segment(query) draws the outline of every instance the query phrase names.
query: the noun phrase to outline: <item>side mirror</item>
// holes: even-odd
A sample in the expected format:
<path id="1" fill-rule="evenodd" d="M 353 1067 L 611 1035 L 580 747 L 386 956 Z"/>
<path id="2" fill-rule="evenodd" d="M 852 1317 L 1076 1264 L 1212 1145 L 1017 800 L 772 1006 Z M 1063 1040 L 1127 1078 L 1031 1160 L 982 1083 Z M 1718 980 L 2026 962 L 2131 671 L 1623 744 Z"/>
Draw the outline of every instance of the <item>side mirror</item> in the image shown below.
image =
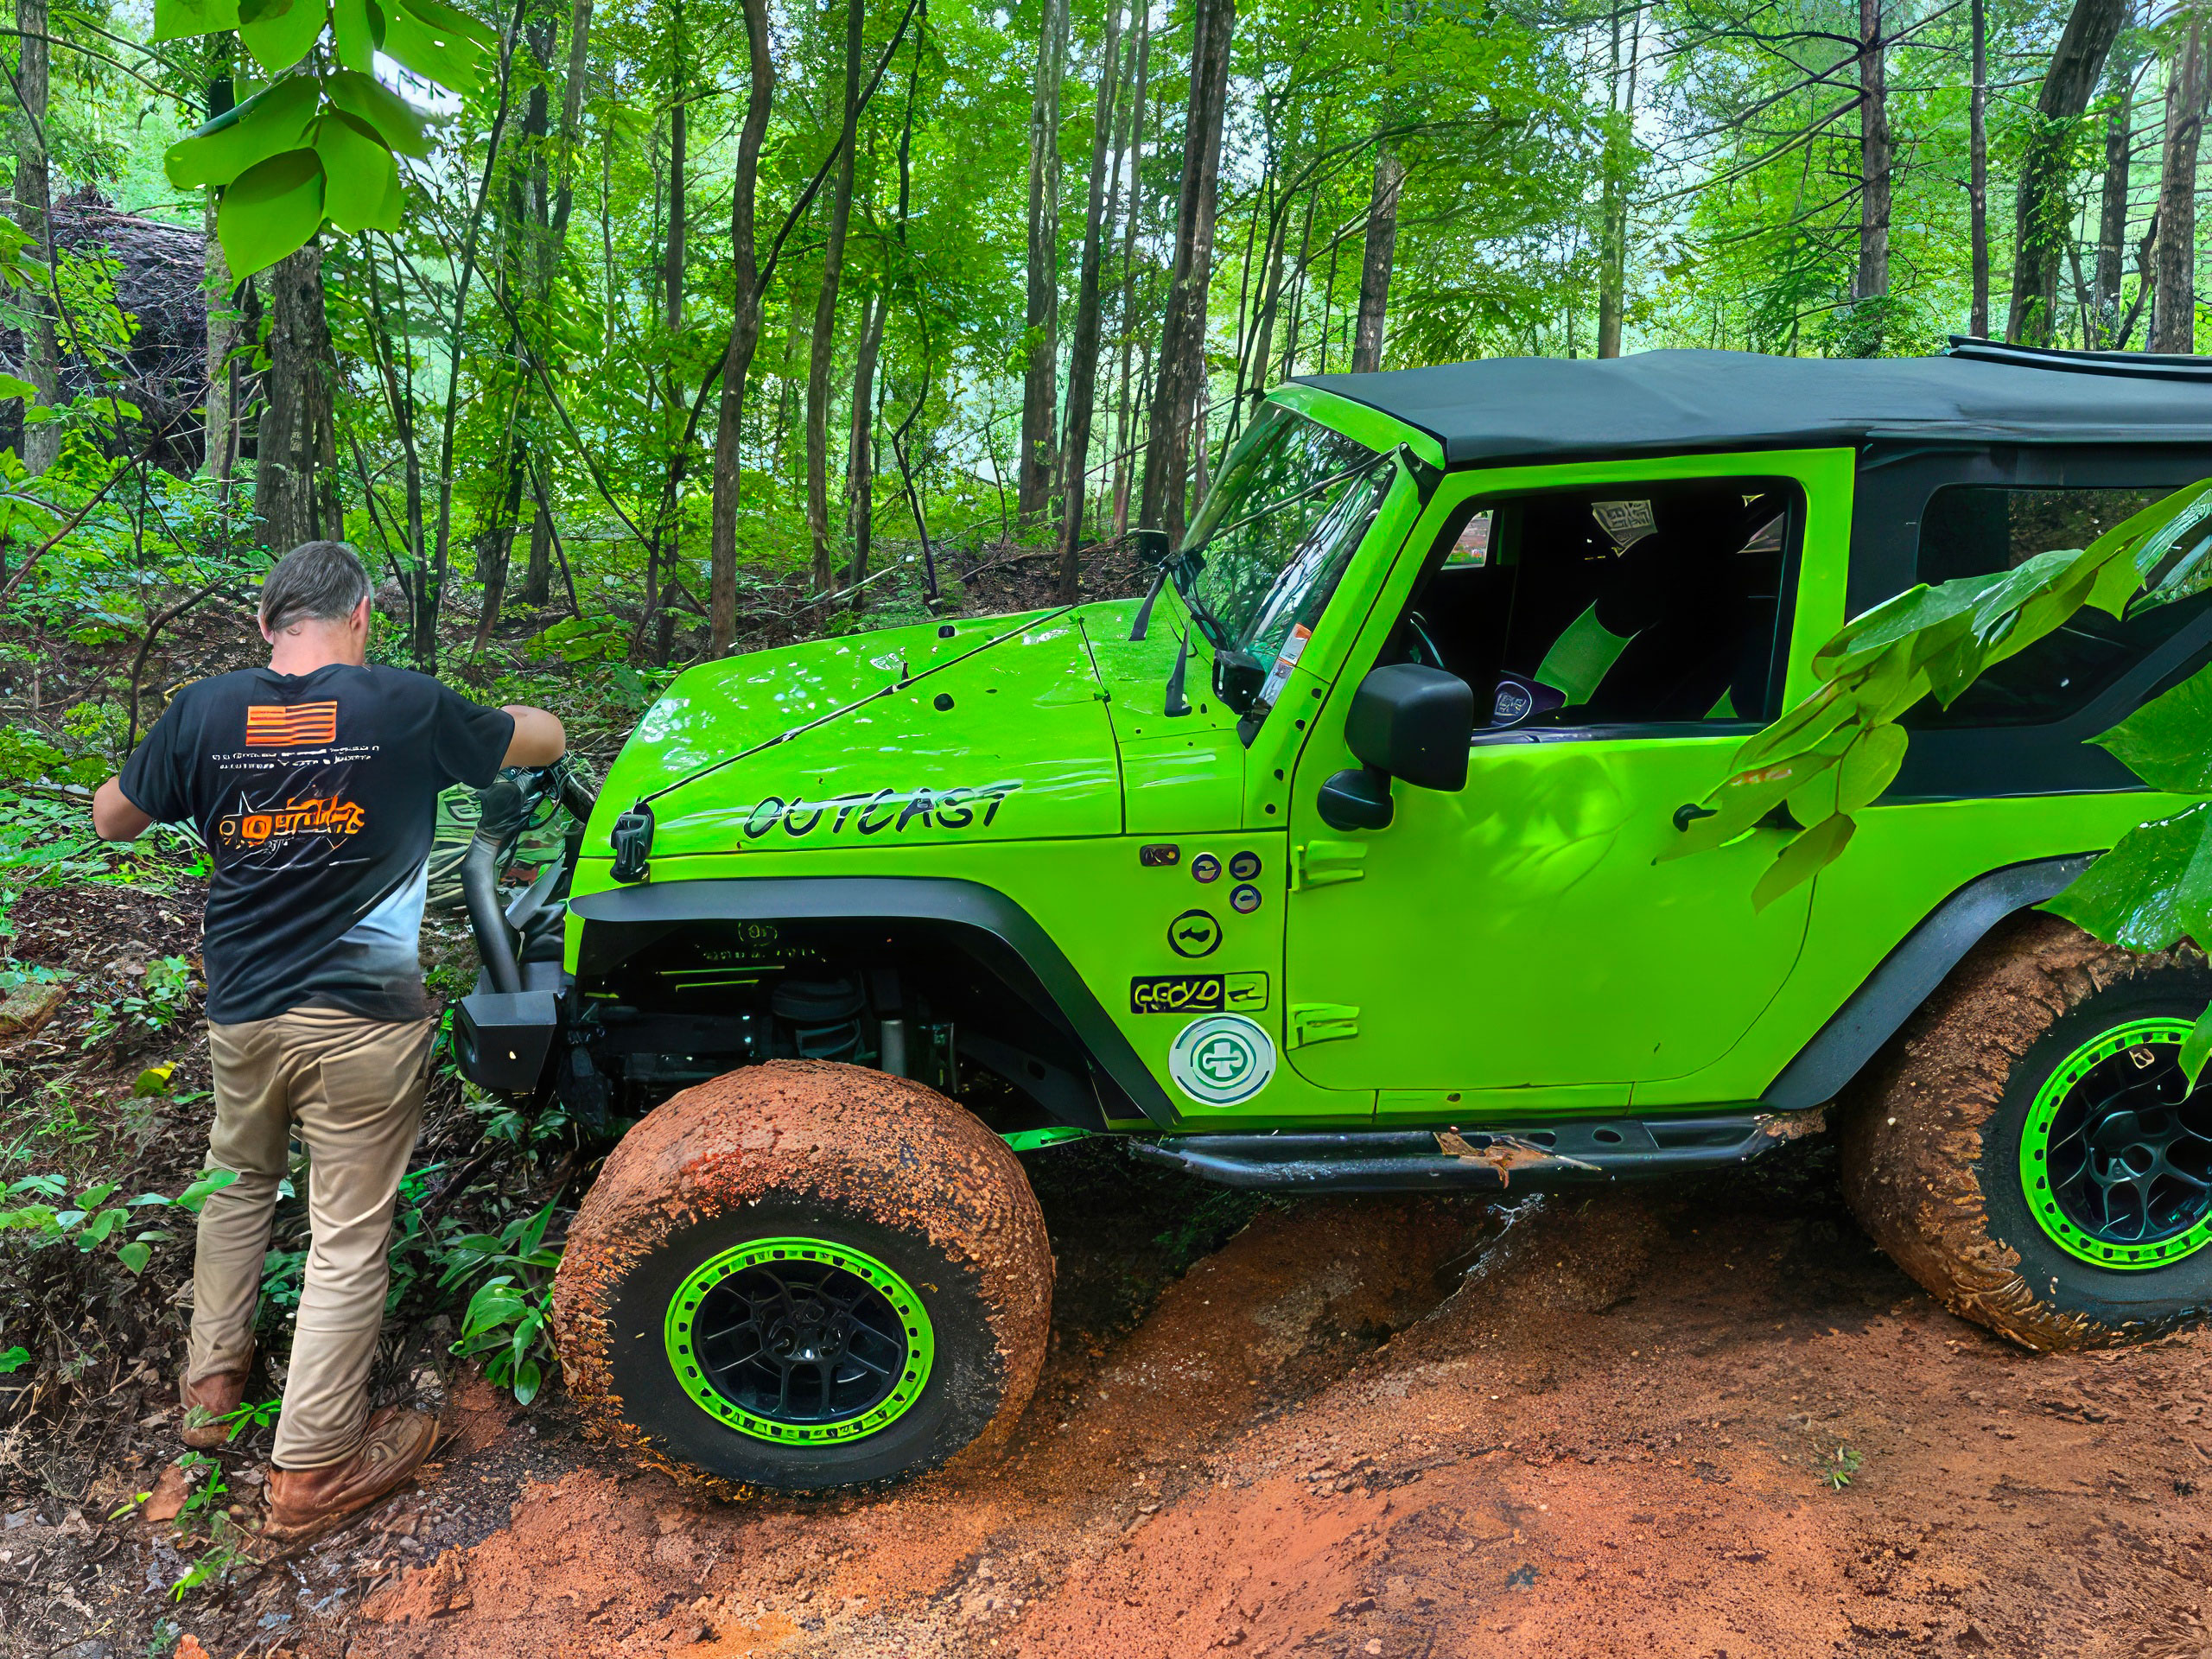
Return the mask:
<path id="1" fill-rule="evenodd" d="M 1164 529 L 1139 527 L 1131 532 L 1135 550 L 1139 560 L 1147 566 L 1155 568 L 1164 563 L 1170 556 L 1172 545 L 1168 534 Z"/>
<path id="2" fill-rule="evenodd" d="M 1440 669 L 1421 664 L 1393 664 L 1370 671 L 1356 690 L 1345 725 L 1345 741 L 1354 755 L 1370 769 L 1421 788 L 1456 792 L 1465 785 L 1474 718 L 1474 696 L 1468 683 Z"/>

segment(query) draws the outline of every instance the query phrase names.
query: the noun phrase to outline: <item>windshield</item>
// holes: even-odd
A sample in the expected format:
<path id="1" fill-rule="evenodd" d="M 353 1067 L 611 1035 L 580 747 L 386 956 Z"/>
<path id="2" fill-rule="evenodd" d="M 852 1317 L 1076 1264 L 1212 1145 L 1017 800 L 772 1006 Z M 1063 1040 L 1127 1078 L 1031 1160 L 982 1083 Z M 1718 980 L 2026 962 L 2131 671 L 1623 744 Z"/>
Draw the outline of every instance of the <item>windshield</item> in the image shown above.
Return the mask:
<path id="1" fill-rule="evenodd" d="M 1394 476 L 1383 456 L 1281 405 L 1266 404 L 1225 461 L 1191 528 L 1173 568 L 1176 582 L 1215 647 L 1240 650 L 1285 673 L 1323 612 Z"/>

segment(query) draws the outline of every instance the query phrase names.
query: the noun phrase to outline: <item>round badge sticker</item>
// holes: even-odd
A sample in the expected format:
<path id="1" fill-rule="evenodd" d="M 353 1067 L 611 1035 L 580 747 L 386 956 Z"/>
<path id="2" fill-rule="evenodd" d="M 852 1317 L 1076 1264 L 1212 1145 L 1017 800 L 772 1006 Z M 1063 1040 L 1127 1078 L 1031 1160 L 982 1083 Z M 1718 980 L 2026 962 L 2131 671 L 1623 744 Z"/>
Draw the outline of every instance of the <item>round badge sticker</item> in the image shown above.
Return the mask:
<path id="1" fill-rule="evenodd" d="M 1266 1030 L 1250 1020 L 1233 1014 L 1203 1018 L 1185 1027 L 1173 1042 L 1169 1057 L 1170 1076 L 1185 1093 L 1201 1104 L 1219 1108 L 1235 1106 L 1257 1095 L 1270 1080 L 1275 1069 L 1276 1055 Z"/>
<path id="2" fill-rule="evenodd" d="M 1194 857 L 1191 863 L 1191 872 L 1194 880 L 1202 884 L 1211 883 L 1217 880 L 1221 873 L 1221 866 L 1217 858 L 1211 853 L 1201 853 Z"/>

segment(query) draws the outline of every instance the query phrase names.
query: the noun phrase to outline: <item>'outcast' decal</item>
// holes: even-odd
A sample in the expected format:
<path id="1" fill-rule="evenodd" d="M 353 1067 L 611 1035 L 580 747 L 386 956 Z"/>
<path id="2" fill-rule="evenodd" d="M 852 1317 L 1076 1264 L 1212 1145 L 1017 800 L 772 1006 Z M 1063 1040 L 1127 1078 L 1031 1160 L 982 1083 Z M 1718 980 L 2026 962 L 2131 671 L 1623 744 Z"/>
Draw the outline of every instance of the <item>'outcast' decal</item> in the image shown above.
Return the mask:
<path id="1" fill-rule="evenodd" d="M 925 786 L 903 791 L 889 787 L 848 794 L 820 801 L 767 796 L 754 805 L 743 821 L 742 832 L 747 839 L 758 841 L 780 826 L 786 836 L 794 839 L 846 834 L 848 828 L 863 836 L 905 831 L 914 822 L 949 830 L 990 825 L 1004 800 L 1021 786 L 1016 780 L 977 786 L 958 786 L 936 791 Z"/>

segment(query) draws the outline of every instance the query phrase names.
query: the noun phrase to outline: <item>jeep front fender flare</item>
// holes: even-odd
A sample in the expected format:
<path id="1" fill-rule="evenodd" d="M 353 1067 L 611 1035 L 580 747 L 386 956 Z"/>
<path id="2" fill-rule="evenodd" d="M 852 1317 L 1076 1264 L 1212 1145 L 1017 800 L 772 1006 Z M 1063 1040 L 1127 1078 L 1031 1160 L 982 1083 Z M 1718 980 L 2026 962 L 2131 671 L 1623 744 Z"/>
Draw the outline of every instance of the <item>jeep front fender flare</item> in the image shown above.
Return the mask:
<path id="1" fill-rule="evenodd" d="M 995 938 L 1026 968 L 1052 1011 L 1095 1064 L 1149 1120 L 1164 1128 L 1174 1127 L 1176 1114 L 1166 1095 L 1059 947 L 1027 912 L 1003 893 L 979 883 L 949 877 L 822 877 L 702 878 L 608 889 L 579 897 L 569 907 L 586 923 L 580 967 L 586 973 L 611 965 L 684 924 L 706 921 L 912 921 L 945 924 Z"/>
<path id="2" fill-rule="evenodd" d="M 1779 1075 L 1760 1097 L 1760 1104 L 1773 1111 L 1805 1111 L 1834 1100 L 1929 995 L 1967 951 L 2005 917 L 2052 898 L 2065 888 L 2098 855 L 2081 854 L 2030 861 L 1988 873 L 1958 889 L 1908 934 Z"/>

